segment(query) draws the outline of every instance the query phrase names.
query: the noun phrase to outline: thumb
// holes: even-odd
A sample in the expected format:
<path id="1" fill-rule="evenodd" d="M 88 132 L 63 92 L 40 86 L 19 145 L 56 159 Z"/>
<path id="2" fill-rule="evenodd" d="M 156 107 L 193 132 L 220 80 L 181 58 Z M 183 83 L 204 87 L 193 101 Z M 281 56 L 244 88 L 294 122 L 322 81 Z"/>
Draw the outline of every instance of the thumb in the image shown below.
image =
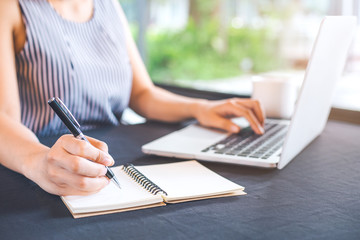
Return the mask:
<path id="1" fill-rule="evenodd" d="M 217 128 L 222 129 L 231 133 L 237 133 L 240 131 L 240 127 L 234 123 L 229 119 L 221 117 L 217 115 L 215 115 L 211 121 L 210 124 L 211 127 L 213 127 Z"/>

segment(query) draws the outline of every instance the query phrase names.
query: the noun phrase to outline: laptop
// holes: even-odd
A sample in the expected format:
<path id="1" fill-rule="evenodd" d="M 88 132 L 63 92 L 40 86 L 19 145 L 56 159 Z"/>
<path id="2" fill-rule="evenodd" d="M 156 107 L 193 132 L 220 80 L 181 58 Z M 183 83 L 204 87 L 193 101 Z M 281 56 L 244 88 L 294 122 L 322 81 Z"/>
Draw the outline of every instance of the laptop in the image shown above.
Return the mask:
<path id="1" fill-rule="evenodd" d="M 265 119 L 265 135 L 257 135 L 248 127 L 243 129 L 237 134 L 231 134 L 221 131 L 203 127 L 198 124 L 193 124 L 155 140 L 142 146 L 142 151 L 147 154 L 187 159 L 192 159 L 244 165 L 282 169 L 323 131 L 330 111 L 336 81 L 341 78 L 349 50 L 356 28 L 356 17 L 348 16 L 329 16 L 322 20 L 314 45 L 294 111 L 291 120 L 273 119 Z"/>

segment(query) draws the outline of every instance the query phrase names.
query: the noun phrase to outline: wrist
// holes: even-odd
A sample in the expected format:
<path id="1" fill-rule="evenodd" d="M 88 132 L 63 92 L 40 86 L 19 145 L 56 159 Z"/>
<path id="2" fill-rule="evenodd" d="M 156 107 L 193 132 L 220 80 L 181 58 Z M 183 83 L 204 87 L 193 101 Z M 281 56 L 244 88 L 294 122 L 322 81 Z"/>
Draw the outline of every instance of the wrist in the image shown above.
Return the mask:
<path id="1" fill-rule="evenodd" d="M 23 175 L 28 178 L 34 181 L 35 177 L 36 178 L 34 174 L 35 174 L 40 171 L 41 167 L 40 165 L 41 165 L 47 154 L 49 150 L 49 148 L 43 145 L 41 145 L 38 150 L 26 156 L 24 156 L 24 159 L 23 164 L 21 164 L 20 170 Z"/>
<path id="2" fill-rule="evenodd" d="M 201 113 L 208 104 L 209 102 L 209 100 L 203 99 L 197 99 L 191 104 L 190 109 L 190 113 L 192 118 L 194 118 L 198 119 Z"/>

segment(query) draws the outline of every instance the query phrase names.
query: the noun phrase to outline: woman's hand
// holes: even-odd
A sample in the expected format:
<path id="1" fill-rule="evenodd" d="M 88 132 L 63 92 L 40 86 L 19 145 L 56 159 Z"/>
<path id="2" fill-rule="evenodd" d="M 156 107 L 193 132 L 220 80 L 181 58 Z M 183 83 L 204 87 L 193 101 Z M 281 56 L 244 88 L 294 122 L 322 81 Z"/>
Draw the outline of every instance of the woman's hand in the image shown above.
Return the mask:
<path id="1" fill-rule="evenodd" d="M 258 100 L 247 99 L 233 98 L 231 99 L 215 101 L 202 101 L 198 106 L 194 114 L 196 119 L 203 125 L 207 127 L 213 127 L 225 130 L 232 133 L 237 133 L 240 131 L 240 127 L 231 121 L 230 118 L 238 117 L 242 117 L 246 118 L 250 125 L 253 130 L 258 134 L 264 134 L 264 127 L 265 115 L 260 104 Z"/>
<path id="2" fill-rule="evenodd" d="M 106 170 L 105 166 L 110 166 L 114 164 L 114 161 L 108 153 L 108 148 L 105 143 L 92 138 L 88 137 L 90 143 L 76 138 L 71 135 L 64 135 L 45 153 L 43 153 L 41 158 L 33 158 L 25 171 L 25 175 L 31 179 L 47 192 L 58 195 L 86 195 L 98 192 L 111 181 L 105 176 Z"/>

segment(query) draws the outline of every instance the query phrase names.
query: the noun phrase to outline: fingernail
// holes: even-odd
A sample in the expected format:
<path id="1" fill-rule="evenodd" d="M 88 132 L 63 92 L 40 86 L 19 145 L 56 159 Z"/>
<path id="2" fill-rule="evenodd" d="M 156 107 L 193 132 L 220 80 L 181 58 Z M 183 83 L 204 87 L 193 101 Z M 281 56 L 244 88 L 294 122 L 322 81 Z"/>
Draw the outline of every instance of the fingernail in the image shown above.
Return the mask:
<path id="1" fill-rule="evenodd" d="M 236 126 L 231 126 L 231 129 L 230 129 L 232 133 L 238 133 L 240 130 L 240 128 Z"/>
<path id="2" fill-rule="evenodd" d="M 114 163 L 114 161 L 112 157 L 110 156 L 105 156 L 104 161 L 106 165 L 113 165 Z"/>
<path id="3" fill-rule="evenodd" d="M 265 134 L 263 133 L 265 132 L 263 127 L 259 126 L 259 131 L 260 129 L 261 134 Z"/>

